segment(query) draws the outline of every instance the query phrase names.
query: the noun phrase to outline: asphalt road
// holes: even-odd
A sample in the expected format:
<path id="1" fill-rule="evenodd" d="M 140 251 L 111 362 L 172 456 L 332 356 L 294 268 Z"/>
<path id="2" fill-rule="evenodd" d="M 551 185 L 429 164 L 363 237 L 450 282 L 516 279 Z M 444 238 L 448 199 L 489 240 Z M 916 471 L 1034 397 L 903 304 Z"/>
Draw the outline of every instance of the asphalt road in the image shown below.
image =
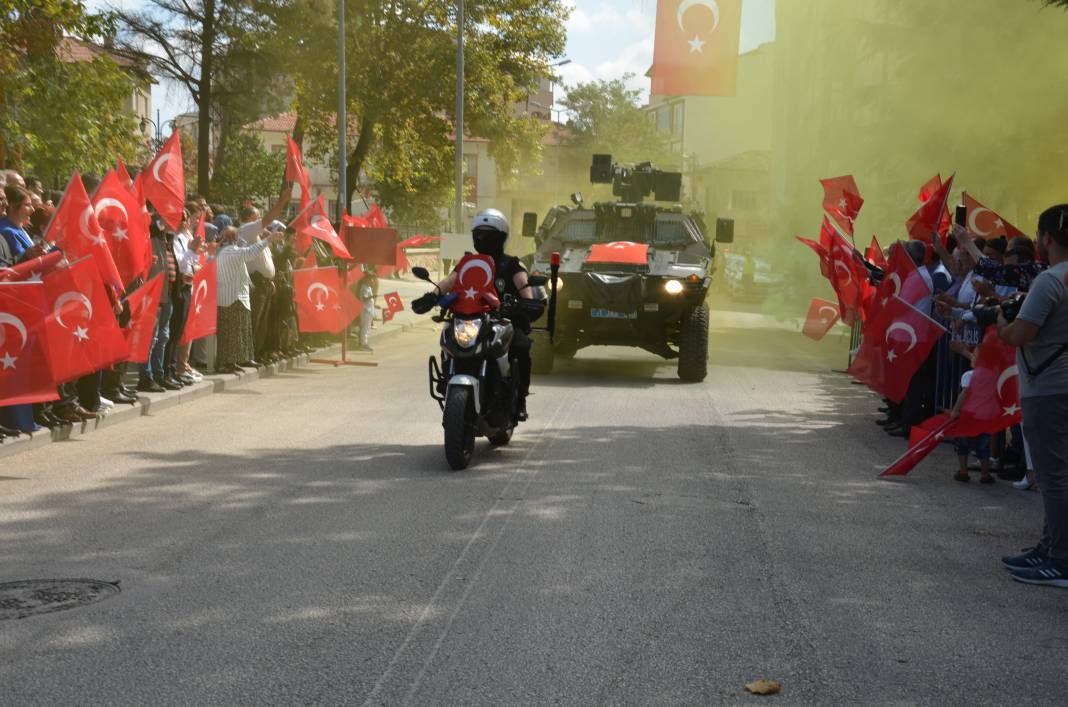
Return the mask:
<path id="1" fill-rule="evenodd" d="M 81 576 L 121 582 L 122 594 L 75 610 L 0 622 L 0 703 L 5 705 L 526 704 L 1063 704 L 1068 647 L 1068 592 L 1013 584 L 996 559 L 1031 542 L 1040 516 L 1036 495 L 949 481 L 953 457 L 944 449 L 903 482 L 876 481 L 875 474 L 901 451 L 872 425 L 874 400 L 831 368 L 845 362 L 840 340 L 818 346 L 750 311 L 715 315 L 713 366 L 704 385 L 680 384 L 671 365 L 625 349 L 588 350 L 537 384 L 529 421 L 505 450 L 479 444 L 474 466 L 461 474 L 446 471 L 437 406 L 426 397 L 425 362 L 436 342 L 429 327 L 377 343 L 379 369 L 308 368 L 5 460 L 0 475 L 0 580 Z M 742 686 L 757 677 L 782 681 L 783 693 L 770 699 L 748 696 Z"/>

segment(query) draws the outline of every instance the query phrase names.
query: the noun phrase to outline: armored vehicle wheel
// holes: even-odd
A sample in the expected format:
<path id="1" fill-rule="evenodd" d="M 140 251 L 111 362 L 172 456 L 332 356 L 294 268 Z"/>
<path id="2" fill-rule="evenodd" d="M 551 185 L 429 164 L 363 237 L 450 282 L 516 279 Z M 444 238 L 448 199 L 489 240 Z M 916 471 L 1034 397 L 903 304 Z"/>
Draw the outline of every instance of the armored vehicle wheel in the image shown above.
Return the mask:
<path id="1" fill-rule="evenodd" d="M 690 309 L 683 317 L 679 347 L 678 376 L 683 380 L 689 382 L 699 382 L 704 380 L 707 374 L 708 327 L 709 313 L 707 307 L 703 305 Z"/>
<path id="2" fill-rule="evenodd" d="M 531 355 L 532 373 L 542 375 L 551 373 L 553 369 L 555 354 L 552 343 L 547 335 L 540 333 L 531 335 L 532 342 Z"/>
<path id="3" fill-rule="evenodd" d="M 469 465 L 475 444 L 475 430 L 473 422 L 473 408 L 470 389 L 462 386 L 449 387 L 443 417 L 445 454 L 449 466 L 454 470 L 463 470 Z"/>

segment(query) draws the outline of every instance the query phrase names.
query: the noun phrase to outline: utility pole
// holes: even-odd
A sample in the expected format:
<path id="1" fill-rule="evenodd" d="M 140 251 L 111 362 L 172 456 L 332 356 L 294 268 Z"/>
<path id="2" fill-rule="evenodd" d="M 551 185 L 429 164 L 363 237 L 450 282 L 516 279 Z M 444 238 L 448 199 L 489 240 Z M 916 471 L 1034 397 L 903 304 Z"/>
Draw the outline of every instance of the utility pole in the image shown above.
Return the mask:
<path id="1" fill-rule="evenodd" d="M 338 0 L 339 48 L 339 92 L 338 115 L 338 162 L 339 166 L 338 181 L 337 221 L 342 232 L 344 231 L 343 214 L 346 209 L 347 195 L 346 134 L 346 80 L 345 57 L 346 50 L 345 31 L 345 0 Z"/>
<path id="2" fill-rule="evenodd" d="M 464 41 L 463 37 L 465 20 L 464 13 L 464 0 L 457 0 L 457 43 L 456 66 L 456 103 L 454 132 L 455 136 L 455 232 L 460 233 L 464 232 L 463 216 L 463 205 L 464 195 L 463 182 L 464 166 L 463 143 L 464 120 L 463 116 L 464 104 Z"/>

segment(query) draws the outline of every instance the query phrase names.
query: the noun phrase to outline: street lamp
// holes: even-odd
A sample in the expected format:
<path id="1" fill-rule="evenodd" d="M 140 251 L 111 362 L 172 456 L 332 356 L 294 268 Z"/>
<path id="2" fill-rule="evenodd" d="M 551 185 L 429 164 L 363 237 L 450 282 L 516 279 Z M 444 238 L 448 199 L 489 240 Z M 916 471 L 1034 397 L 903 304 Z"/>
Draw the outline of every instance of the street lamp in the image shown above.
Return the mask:
<path id="1" fill-rule="evenodd" d="M 463 140 L 464 118 L 463 114 L 464 92 L 464 44 L 463 40 L 464 26 L 464 0 L 457 0 L 457 42 L 456 65 L 456 102 L 454 131 L 455 157 L 455 233 L 463 233 L 463 177 L 464 167 Z"/>

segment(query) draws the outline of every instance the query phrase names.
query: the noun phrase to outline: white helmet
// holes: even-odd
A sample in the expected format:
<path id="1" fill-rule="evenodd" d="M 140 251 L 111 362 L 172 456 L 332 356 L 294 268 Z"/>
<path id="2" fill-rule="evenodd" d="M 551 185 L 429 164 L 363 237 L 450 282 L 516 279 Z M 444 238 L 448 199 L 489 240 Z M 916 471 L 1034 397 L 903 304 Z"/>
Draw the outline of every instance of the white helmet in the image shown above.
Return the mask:
<path id="1" fill-rule="evenodd" d="M 500 232 L 506 235 L 510 232 L 507 220 L 503 213 L 499 210 L 490 208 L 483 211 L 476 215 L 472 224 L 472 230 L 483 228 L 491 228 Z"/>

